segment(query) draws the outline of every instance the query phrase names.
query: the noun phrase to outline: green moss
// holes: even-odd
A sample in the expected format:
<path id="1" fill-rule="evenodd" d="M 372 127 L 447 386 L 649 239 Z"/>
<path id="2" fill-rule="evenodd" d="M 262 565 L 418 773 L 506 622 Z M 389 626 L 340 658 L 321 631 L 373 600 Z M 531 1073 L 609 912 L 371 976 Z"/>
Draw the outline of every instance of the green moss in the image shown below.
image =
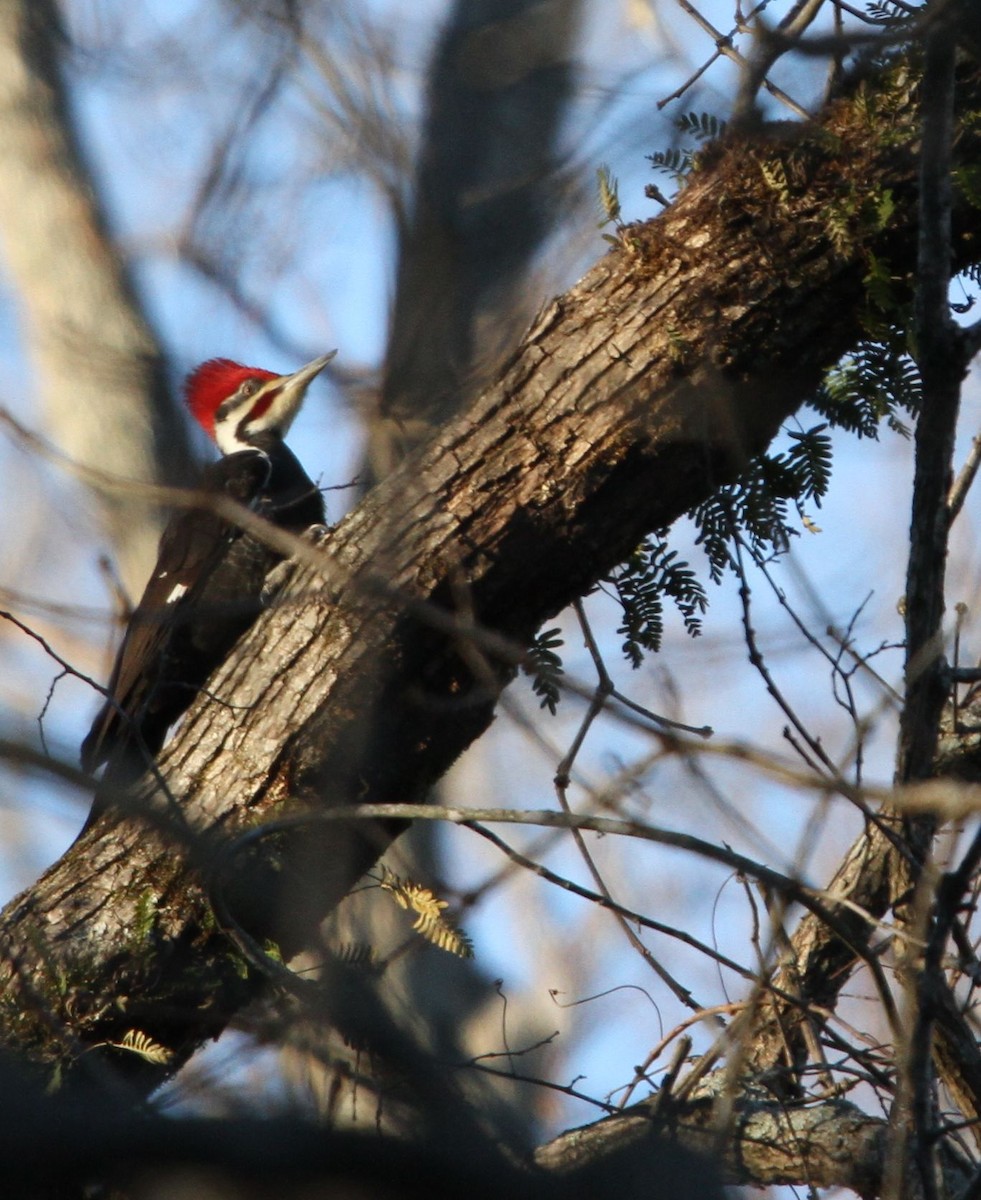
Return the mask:
<path id="1" fill-rule="evenodd" d="M 154 931 L 156 925 L 158 898 L 155 891 L 146 887 L 137 900 L 136 913 L 133 925 L 131 944 L 134 949 L 139 949 L 148 943 Z"/>

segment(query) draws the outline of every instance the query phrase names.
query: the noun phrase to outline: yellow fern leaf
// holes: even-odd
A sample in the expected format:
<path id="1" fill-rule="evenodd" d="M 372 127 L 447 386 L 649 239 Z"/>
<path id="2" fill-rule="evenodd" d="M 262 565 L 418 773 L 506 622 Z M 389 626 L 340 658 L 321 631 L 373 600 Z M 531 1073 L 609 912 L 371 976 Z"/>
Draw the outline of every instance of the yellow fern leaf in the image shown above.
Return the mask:
<path id="1" fill-rule="evenodd" d="M 430 918 L 420 915 L 412 927 L 436 947 L 459 957 L 468 958 L 474 957 L 472 944 L 466 934 L 452 926 L 445 918 L 438 916 Z"/>
<path id="2" fill-rule="evenodd" d="M 786 168 L 783 162 L 778 160 L 760 162 L 760 168 L 766 185 L 778 195 L 781 204 L 786 205 L 790 198 L 790 188 Z"/>
<path id="3" fill-rule="evenodd" d="M 383 865 L 383 875 L 380 886 L 391 894 L 396 903 L 403 909 L 417 913 L 413 929 L 438 948 L 461 957 L 473 957 L 472 944 L 466 934 L 456 929 L 442 913 L 448 906 L 448 902 L 439 898 L 428 888 L 412 881 L 400 878 Z"/>
<path id="4" fill-rule="evenodd" d="M 149 1062 L 159 1065 L 166 1065 L 173 1059 L 173 1052 L 152 1040 L 148 1035 L 139 1030 L 131 1029 L 124 1034 L 122 1041 L 105 1043 L 115 1048 L 129 1051 L 136 1054 Z"/>
<path id="5" fill-rule="evenodd" d="M 618 194 L 618 182 L 611 172 L 609 167 L 605 164 L 597 168 L 597 176 L 599 200 L 605 219 L 601 224 L 618 223 L 621 215 L 621 207 Z"/>

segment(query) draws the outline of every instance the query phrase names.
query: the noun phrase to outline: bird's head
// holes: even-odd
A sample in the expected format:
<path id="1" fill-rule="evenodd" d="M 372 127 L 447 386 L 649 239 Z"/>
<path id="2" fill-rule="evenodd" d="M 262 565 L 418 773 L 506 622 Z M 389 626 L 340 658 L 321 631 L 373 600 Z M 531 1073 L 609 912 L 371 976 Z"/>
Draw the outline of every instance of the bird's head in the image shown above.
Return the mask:
<path id="1" fill-rule="evenodd" d="M 309 384 L 335 355 L 334 351 L 314 360 L 291 375 L 278 375 L 267 370 L 245 366 L 224 358 L 212 359 L 200 365 L 188 376 L 185 386 L 185 397 L 189 410 L 225 455 L 254 446 L 260 434 L 270 434 L 284 438 L 301 405 Z"/>

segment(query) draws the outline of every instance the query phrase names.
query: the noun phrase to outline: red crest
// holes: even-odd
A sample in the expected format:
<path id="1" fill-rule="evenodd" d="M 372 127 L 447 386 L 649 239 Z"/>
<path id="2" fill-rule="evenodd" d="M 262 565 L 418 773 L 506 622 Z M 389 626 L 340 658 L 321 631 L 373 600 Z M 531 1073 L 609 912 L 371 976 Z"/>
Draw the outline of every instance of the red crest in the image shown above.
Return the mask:
<path id="1" fill-rule="evenodd" d="M 225 358 L 215 358 L 202 363 L 187 377 L 184 387 L 185 401 L 192 414 L 205 431 L 214 439 L 215 433 L 215 416 L 220 405 L 235 393 L 246 380 L 255 379 L 264 382 L 277 378 L 275 373 L 264 369 L 246 366 Z"/>

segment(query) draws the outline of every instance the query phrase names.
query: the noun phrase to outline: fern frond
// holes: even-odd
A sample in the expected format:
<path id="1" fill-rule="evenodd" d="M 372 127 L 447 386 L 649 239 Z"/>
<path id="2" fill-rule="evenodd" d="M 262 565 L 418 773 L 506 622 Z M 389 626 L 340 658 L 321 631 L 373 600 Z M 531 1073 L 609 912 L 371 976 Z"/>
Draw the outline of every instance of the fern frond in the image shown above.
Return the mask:
<path id="1" fill-rule="evenodd" d="M 759 165 L 764 181 L 769 188 L 776 193 L 782 205 L 788 205 L 790 198 L 790 187 L 785 164 L 780 158 L 768 161 L 761 161 Z"/>
<path id="2" fill-rule="evenodd" d="M 709 562 L 710 578 L 714 584 L 720 583 L 730 562 L 729 544 L 734 530 L 733 516 L 730 510 L 727 491 L 721 489 L 688 513 L 697 530 L 695 544 L 701 546 Z"/>
<path id="3" fill-rule="evenodd" d="M 813 499 L 818 507 L 830 484 L 832 464 L 832 450 L 830 438 L 825 434 L 826 425 L 822 424 L 804 432 L 789 431 L 789 435 L 794 443 L 786 454 L 787 463 L 798 484 L 794 500 Z"/>
<path id="4" fill-rule="evenodd" d="M 690 150 L 676 147 L 672 147 L 664 151 L 657 151 L 647 156 L 655 169 L 669 175 L 678 182 L 682 182 L 692 168 L 693 156 Z"/>
<path id="5" fill-rule="evenodd" d="M 561 678 L 564 672 L 561 658 L 557 652 L 557 648 L 563 645 L 560 628 L 554 627 L 540 633 L 531 644 L 522 663 L 522 671 L 531 677 L 533 693 L 540 697 L 540 707 L 548 709 L 553 716 L 556 712 L 558 703 L 561 697 Z"/>
<path id="6" fill-rule="evenodd" d="M 174 1057 L 174 1052 L 154 1041 L 146 1034 L 139 1030 L 130 1028 L 119 1042 L 111 1042 L 103 1043 L 114 1048 L 124 1050 L 135 1054 L 147 1061 L 157 1065 L 166 1065 L 171 1062 Z"/>
<path id="7" fill-rule="evenodd" d="M 889 0 L 870 0 L 866 5 L 866 15 L 871 22 L 882 25 L 894 25 L 908 23 L 912 16 L 909 3 L 900 4 Z"/>
<path id="8" fill-rule="evenodd" d="M 802 529 L 816 534 L 820 528 L 804 509 L 812 503 L 818 507 L 829 489 L 832 469 L 832 442 L 827 428 L 838 426 L 864 437 L 876 438 L 883 423 L 901 433 L 909 435 L 899 415 L 918 412 L 922 402 L 921 380 L 910 350 L 900 309 L 879 316 L 875 336 L 868 336 L 828 374 L 810 404 L 824 420 L 808 429 L 787 432 L 789 443 L 784 451 L 758 454 L 735 481 L 724 486 L 687 514 L 696 526 L 696 542 L 707 555 L 711 581 L 719 584 L 728 571 L 736 569 L 735 539 L 740 539 L 758 556 L 773 557 L 782 553 Z M 697 635 L 708 598 L 691 568 L 666 547 L 666 530 L 648 537 L 626 563 L 606 578 L 615 589 L 624 614 L 620 628 L 625 656 L 636 668 L 646 652 L 659 650 L 663 634 L 665 599 L 670 598 L 680 610 L 689 634 Z M 883 192 L 873 219 L 887 223 L 891 214 L 892 197 Z M 769 164 L 760 164 L 771 186 L 780 191 L 787 177 Z M 885 266 L 878 264 L 885 284 Z"/>
<path id="9" fill-rule="evenodd" d="M 334 953 L 337 960 L 346 966 L 366 970 L 376 970 L 378 966 L 374 948 L 370 943 L 360 942 L 342 943 Z"/>
<path id="10" fill-rule="evenodd" d="M 688 564 L 678 558 L 677 552 L 668 550 L 665 531 L 659 531 L 645 540 L 624 565 L 606 579 L 616 590 L 622 608 L 623 621 L 617 632 L 624 636 L 623 653 L 635 668 L 642 663 L 644 650 L 657 652 L 661 645 L 664 623 L 664 597 L 670 598 L 681 615 L 684 625 L 690 636 L 698 636 L 701 630 L 700 614 L 707 608 L 707 597 L 701 584 Z"/>
<path id="11" fill-rule="evenodd" d="M 599 227 L 602 228 L 608 223 L 620 224 L 621 208 L 618 192 L 618 182 L 612 174 L 608 165 L 604 164 L 597 168 L 597 180 L 600 203 L 604 218 Z"/>
<path id="12" fill-rule="evenodd" d="M 413 929 L 438 948 L 463 958 L 473 958 L 473 946 L 468 936 L 452 924 L 443 912 L 448 906 L 448 902 L 440 899 L 427 887 L 396 875 L 383 865 L 383 876 L 379 887 L 389 892 L 399 907 L 417 914 Z"/>
<path id="13" fill-rule="evenodd" d="M 692 136 L 699 141 L 707 141 L 715 139 L 725 133 L 728 124 L 714 114 L 706 112 L 697 113 L 693 111 L 678 118 L 676 125 L 681 133 Z"/>
<path id="14" fill-rule="evenodd" d="M 863 341 L 848 357 L 827 373 L 822 385 L 809 404 L 833 426 L 841 427 L 862 437 L 877 438 L 880 426 L 885 421 L 889 427 L 905 433 L 905 427 L 896 415 L 898 409 L 913 414 L 919 411 L 922 392 L 918 367 L 906 351 L 902 334 L 898 328 L 886 326 L 882 331 L 883 339 Z"/>
<path id="15" fill-rule="evenodd" d="M 819 425 L 808 431 L 790 433 L 792 444 L 789 450 L 775 455 L 761 454 L 754 459 L 735 482 L 720 489 L 688 514 L 697 527 L 696 542 L 707 555 L 712 581 L 718 584 L 734 563 L 731 547 L 734 537 L 741 535 L 758 551 L 769 554 L 782 553 L 799 530 L 790 523 L 789 504 L 793 503 L 805 528 L 817 528 L 803 517 L 802 501 L 810 498 L 818 505 L 829 487 L 832 463 L 831 441 L 824 432 L 826 425 Z"/>
<path id="16" fill-rule="evenodd" d="M 896 312 L 899 306 L 896 298 L 894 274 L 888 263 L 871 252 L 867 251 L 868 268 L 863 279 L 866 296 L 871 305 L 881 313 L 890 315 Z"/>

